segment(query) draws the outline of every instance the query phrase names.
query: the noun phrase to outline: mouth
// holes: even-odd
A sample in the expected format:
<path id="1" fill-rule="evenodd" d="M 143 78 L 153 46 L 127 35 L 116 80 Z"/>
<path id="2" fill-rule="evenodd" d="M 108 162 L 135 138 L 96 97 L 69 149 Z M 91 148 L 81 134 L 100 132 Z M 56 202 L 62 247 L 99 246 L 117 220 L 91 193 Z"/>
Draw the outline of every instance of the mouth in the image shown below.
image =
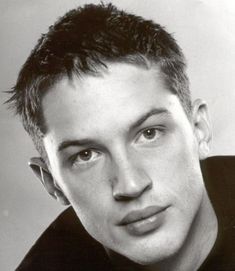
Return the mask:
<path id="1" fill-rule="evenodd" d="M 159 228 L 163 223 L 165 219 L 165 214 L 166 209 L 170 206 L 165 207 L 155 206 L 150 206 L 143 209 L 130 212 L 122 219 L 118 225 L 123 227 L 132 235 L 137 235 L 135 236 L 143 235 L 147 233 L 151 232 Z"/>

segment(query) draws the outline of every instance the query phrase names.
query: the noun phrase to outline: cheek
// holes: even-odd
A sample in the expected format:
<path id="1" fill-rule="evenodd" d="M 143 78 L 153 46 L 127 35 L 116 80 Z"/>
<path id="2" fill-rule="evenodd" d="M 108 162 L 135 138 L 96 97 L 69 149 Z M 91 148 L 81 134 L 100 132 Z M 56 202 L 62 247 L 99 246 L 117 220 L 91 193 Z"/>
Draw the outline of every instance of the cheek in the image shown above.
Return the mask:
<path id="1" fill-rule="evenodd" d="M 172 201 L 176 201 L 183 206 L 189 205 L 189 201 L 194 202 L 201 196 L 203 185 L 197 149 L 197 145 L 192 135 L 186 136 L 179 133 L 168 139 L 167 143 L 158 150 L 149 152 L 144 161 L 145 170 L 153 182 L 154 189 L 156 194 L 161 195 L 163 202 L 172 199 Z"/>
<path id="2" fill-rule="evenodd" d="M 108 184 L 107 185 L 108 180 L 104 174 L 99 174 L 99 172 L 91 172 L 85 176 L 78 174 L 68 174 L 62 178 L 66 180 L 63 186 L 63 190 L 68 197 L 71 201 L 71 203 L 74 203 L 78 208 L 85 209 L 85 208 L 91 211 L 96 208 L 102 208 L 105 203 L 110 196 L 110 191 Z"/>
<path id="3" fill-rule="evenodd" d="M 171 157 L 169 166 L 172 170 L 166 171 L 168 175 L 166 179 L 170 181 L 167 184 L 168 190 L 171 194 L 175 201 L 176 206 L 180 212 L 186 219 L 192 217 L 196 212 L 199 207 L 203 194 L 203 180 L 201 174 L 200 166 L 198 156 L 195 148 L 193 144 L 187 147 L 187 145 L 182 145 L 175 154 Z"/>
<path id="4" fill-rule="evenodd" d="M 75 181 L 70 179 L 65 188 L 65 192 L 73 208 L 84 227 L 89 234 L 98 241 L 103 242 L 106 234 L 108 237 L 110 234 L 109 226 L 110 222 L 110 218 L 109 216 L 110 212 L 109 208 L 110 204 L 106 186 L 103 185 L 104 181 L 96 176 L 96 179 L 91 178 L 88 180 L 79 180 Z"/>
<path id="5" fill-rule="evenodd" d="M 60 174 L 61 178 L 62 187 L 61 187 L 81 221 L 88 231 L 97 231 L 98 225 L 104 225 L 109 219 L 109 207 L 112 208 L 111 204 L 112 198 L 111 188 L 107 177 L 104 170 L 101 166 L 94 171 L 89 171 L 89 173 L 83 174 L 78 173 L 74 172 L 73 173 L 64 171 L 64 172 Z"/>

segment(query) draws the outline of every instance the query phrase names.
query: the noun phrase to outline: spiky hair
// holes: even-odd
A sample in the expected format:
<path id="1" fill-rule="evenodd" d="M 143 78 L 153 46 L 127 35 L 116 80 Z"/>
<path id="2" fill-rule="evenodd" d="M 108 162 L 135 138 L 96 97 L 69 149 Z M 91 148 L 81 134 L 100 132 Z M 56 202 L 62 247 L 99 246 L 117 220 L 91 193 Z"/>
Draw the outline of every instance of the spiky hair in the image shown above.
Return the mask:
<path id="1" fill-rule="evenodd" d="M 97 74 L 99 67 L 107 68 L 106 63 L 111 62 L 125 61 L 135 63 L 149 61 L 158 64 L 167 84 L 168 88 L 178 96 L 186 112 L 190 112 L 191 106 L 191 102 L 188 81 L 185 71 L 185 60 L 181 50 L 172 36 L 164 30 L 164 28 L 150 20 L 146 20 L 141 17 L 130 14 L 120 10 L 111 4 L 101 4 L 96 5 L 90 4 L 70 11 L 60 18 L 54 25 L 50 26 L 48 33 L 42 35 L 34 49 L 21 69 L 16 83 L 11 92 L 11 97 L 8 101 L 14 108 L 17 114 L 21 116 L 24 127 L 33 139 L 37 149 L 42 152 L 42 146 L 41 139 L 46 131 L 41 104 L 42 95 L 63 76 L 68 76 L 70 79 L 73 74 L 79 76 L 83 74 Z"/>

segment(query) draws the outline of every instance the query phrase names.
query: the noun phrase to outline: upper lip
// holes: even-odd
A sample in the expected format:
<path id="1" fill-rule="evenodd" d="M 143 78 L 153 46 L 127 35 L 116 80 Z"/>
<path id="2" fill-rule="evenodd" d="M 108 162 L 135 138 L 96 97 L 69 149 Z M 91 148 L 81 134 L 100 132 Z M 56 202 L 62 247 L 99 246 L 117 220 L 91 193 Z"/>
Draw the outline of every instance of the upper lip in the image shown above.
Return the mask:
<path id="1" fill-rule="evenodd" d="M 119 225 L 125 225 L 148 218 L 152 216 L 165 210 L 168 206 L 166 207 L 159 206 L 153 205 L 155 206 L 149 206 L 140 210 L 135 210 L 130 212 L 125 216 L 124 217 L 118 224 Z"/>

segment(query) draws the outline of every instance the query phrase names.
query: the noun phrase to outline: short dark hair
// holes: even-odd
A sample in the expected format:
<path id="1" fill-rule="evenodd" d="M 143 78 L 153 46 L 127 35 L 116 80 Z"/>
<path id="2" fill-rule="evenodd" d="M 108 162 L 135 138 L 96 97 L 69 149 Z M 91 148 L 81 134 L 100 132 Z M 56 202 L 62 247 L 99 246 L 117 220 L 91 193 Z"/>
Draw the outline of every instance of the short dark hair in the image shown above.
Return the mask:
<path id="1" fill-rule="evenodd" d="M 102 3 L 97 5 L 91 4 L 69 11 L 52 26 L 50 26 L 48 33 L 42 35 L 34 49 L 21 69 L 16 83 L 10 92 L 12 95 L 8 101 L 14 108 L 17 114 L 21 116 L 24 128 L 29 133 L 33 140 L 38 151 L 42 154 L 44 150 L 41 140 L 46 131 L 41 104 L 41 100 L 44 93 L 63 76 L 70 77 L 75 74 L 79 76 L 89 73 L 96 74 L 100 66 L 106 68 L 106 62 L 125 61 L 136 63 L 147 60 L 152 62 L 158 64 L 169 89 L 178 96 L 186 113 L 191 113 L 191 102 L 188 79 L 185 70 L 186 66 L 184 57 L 180 48 L 172 36 L 164 30 L 164 28 L 150 20 L 145 20 L 141 17 L 130 14 L 120 10 L 111 4 L 104 4 Z"/>

